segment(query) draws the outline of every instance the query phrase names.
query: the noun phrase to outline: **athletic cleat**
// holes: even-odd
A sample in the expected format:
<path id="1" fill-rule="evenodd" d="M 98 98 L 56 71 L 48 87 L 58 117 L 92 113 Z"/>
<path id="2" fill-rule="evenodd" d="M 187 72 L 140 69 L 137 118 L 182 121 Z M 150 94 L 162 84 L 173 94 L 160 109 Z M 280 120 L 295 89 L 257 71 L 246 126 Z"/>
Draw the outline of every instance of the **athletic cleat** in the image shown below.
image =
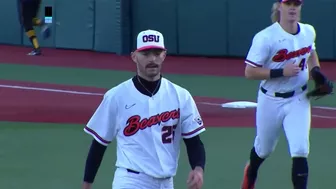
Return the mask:
<path id="1" fill-rule="evenodd" d="M 32 56 L 37 56 L 41 55 L 41 51 L 38 49 L 34 49 L 34 50 L 27 54 L 27 55 Z"/>
<path id="2" fill-rule="evenodd" d="M 244 175 L 242 184 L 241 189 L 254 189 L 255 183 L 251 184 L 248 183 L 248 174 L 249 162 L 248 162 L 245 167 L 244 170 Z"/>

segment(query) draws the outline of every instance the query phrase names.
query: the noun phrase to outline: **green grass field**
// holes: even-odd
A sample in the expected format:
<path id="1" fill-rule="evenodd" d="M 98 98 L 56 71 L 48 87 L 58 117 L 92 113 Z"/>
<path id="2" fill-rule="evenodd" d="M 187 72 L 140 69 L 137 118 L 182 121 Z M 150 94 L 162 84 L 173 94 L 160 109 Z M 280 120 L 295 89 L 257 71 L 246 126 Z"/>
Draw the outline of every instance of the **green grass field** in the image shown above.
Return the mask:
<path id="1" fill-rule="evenodd" d="M 2 145 L 0 156 L 1 161 L 0 168 L 0 188 L 13 189 L 25 188 L 30 189 L 67 189 L 80 188 L 84 165 L 91 138 L 82 131 L 83 125 L 53 124 L 27 123 L 0 122 L 0 141 Z M 209 128 L 202 136 L 206 147 L 207 155 L 207 168 L 205 174 L 205 189 L 239 188 L 243 168 L 250 149 L 250 144 L 253 139 L 254 129 L 220 128 Z M 311 166 L 311 173 L 310 188 L 316 189 L 333 188 L 335 172 L 336 164 L 334 150 L 334 138 L 336 130 L 314 129 L 312 133 L 312 154 L 310 158 Z M 261 189 L 278 189 L 291 188 L 290 172 L 291 162 L 287 150 L 286 141 L 283 135 L 275 152 L 265 163 L 260 171 L 260 178 L 257 187 Z M 115 158 L 115 142 L 109 146 L 98 174 L 94 188 L 109 188 L 113 179 Z M 184 148 L 182 149 L 178 173 L 175 179 L 176 189 L 186 188 L 186 179 L 190 169 Z M 325 140 L 320 140 L 322 135 Z"/>

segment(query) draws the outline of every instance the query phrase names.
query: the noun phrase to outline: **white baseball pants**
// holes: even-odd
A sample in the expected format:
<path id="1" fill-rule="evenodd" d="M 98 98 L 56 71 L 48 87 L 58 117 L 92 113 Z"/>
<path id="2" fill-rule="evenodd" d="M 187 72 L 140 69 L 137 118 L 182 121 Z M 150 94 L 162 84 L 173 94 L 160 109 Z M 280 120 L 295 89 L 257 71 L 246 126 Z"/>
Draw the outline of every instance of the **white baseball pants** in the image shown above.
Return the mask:
<path id="1" fill-rule="evenodd" d="M 274 150 L 277 144 L 281 129 L 284 130 L 287 140 L 291 157 L 308 157 L 309 151 L 309 141 L 311 118 L 311 110 L 310 101 L 306 97 L 306 91 L 292 97 L 286 99 L 270 96 L 259 91 L 256 118 L 256 125 L 257 135 L 254 144 L 255 150 L 259 157 L 264 158 L 269 156 Z"/>
<path id="2" fill-rule="evenodd" d="M 161 179 L 155 178 L 150 176 L 143 173 L 136 173 L 130 172 L 126 169 L 122 168 L 117 168 L 115 172 L 114 178 L 112 186 L 112 189 L 174 189 L 173 180 L 173 178 Z"/>

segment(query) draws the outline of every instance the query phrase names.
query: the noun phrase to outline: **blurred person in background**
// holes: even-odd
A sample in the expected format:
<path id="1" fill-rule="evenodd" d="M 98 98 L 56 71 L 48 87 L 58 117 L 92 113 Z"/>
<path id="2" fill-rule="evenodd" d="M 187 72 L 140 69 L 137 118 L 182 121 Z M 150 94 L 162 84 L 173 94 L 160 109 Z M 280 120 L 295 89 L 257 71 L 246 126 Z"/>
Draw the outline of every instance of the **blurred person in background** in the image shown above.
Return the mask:
<path id="1" fill-rule="evenodd" d="M 20 22 L 24 29 L 26 34 L 30 41 L 33 46 L 33 50 L 27 55 L 34 56 L 41 55 L 41 51 L 39 43 L 34 28 L 34 26 L 42 27 L 41 29 L 41 33 L 44 39 L 47 39 L 50 35 L 50 30 L 49 26 L 45 23 L 44 19 L 41 19 L 37 17 L 39 12 L 42 1 L 43 0 L 18 0 L 18 6 L 19 18 Z"/>

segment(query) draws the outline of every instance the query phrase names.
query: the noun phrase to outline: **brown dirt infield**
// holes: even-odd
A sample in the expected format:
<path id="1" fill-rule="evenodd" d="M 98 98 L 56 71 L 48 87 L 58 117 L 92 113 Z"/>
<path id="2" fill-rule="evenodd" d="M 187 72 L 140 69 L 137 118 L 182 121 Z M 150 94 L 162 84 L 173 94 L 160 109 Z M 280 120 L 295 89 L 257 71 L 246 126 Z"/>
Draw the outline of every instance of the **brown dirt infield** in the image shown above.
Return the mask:
<path id="1" fill-rule="evenodd" d="M 50 84 L 23 82 L 0 80 L 0 106 L 2 107 L 0 111 L 0 120 L 7 121 L 36 122 L 59 123 L 66 123 L 85 124 L 99 104 L 106 89 L 89 87 L 69 86 Z M 206 125 L 217 127 L 229 126 L 234 127 L 249 127 L 253 126 L 255 121 L 254 117 L 255 109 L 227 109 L 220 106 L 223 103 L 231 101 L 226 99 L 203 97 L 195 97 L 195 100 Z M 313 127 L 331 128 L 336 125 L 336 120 L 331 117 L 335 114 L 335 110 L 313 109 Z"/>
<path id="2" fill-rule="evenodd" d="M 5 121 L 51 122 L 54 123 L 74 123 L 85 124 L 94 111 L 101 99 L 101 94 L 107 90 L 105 89 L 73 86 L 68 86 L 22 82 L 7 81 L 1 80 L 0 85 L 4 85 L 7 87 L 0 87 L 0 120 Z M 134 65 L 130 61 L 129 57 L 111 54 L 69 50 L 44 49 L 44 55 L 40 57 L 27 57 L 25 54 L 30 50 L 29 48 L 9 46 L 0 46 L 0 61 L 4 63 L 22 64 L 46 66 L 75 67 L 100 69 L 123 70 L 129 71 L 134 69 Z M 187 57 L 168 57 L 164 69 L 164 73 L 212 75 L 225 76 L 242 76 L 244 67 L 243 60 L 233 59 L 208 58 L 202 57 L 195 58 Z M 234 100 L 203 97 L 194 97 L 197 103 L 206 125 L 215 126 L 254 127 L 254 109 L 237 110 L 221 108 L 219 104 Z M 313 116 L 312 127 L 332 128 L 336 126 L 336 109 L 329 110 L 313 108 Z M 331 62 L 322 62 L 323 69 L 328 76 L 334 80 L 336 79 L 336 64 Z M 100 95 L 74 94 L 62 92 L 41 90 L 42 88 L 95 93 L 99 93 Z M 34 87 L 38 89 L 21 89 L 23 87 Z M 14 85 L 22 87 L 20 88 L 7 88 Z"/>

